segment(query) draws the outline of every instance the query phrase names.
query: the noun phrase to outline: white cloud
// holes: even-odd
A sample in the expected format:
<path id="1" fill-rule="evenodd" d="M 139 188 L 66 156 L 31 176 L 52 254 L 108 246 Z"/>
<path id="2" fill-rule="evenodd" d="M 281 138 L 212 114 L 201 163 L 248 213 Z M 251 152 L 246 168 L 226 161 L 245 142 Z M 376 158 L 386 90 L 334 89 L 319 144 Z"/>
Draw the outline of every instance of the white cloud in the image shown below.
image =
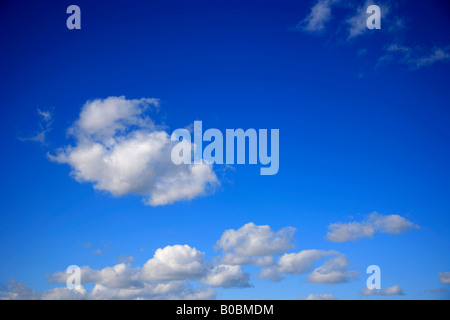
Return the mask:
<path id="1" fill-rule="evenodd" d="M 169 280 L 192 279 L 197 279 L 203 276 L 207 272 L 207 267 L 204 261 L 204 253 L 187 245 L 175 245 L 173 246 L 167 246 L 162 249 L 157 249 L 153 258 L 147 261 L 143 266 L 142 273 L 143 278 L 147 280 Z"/>
<path id="2" fill-rule="evenodd" d="M 413 70 L 432 65 L 439 62 L 450 61 L 450 47 L 442 48 L 436 46 L 430 49 L 421 47 L 412 47 L 396 44 L 391 44 L 386 46 L 384 55 L 379 58 L 377 66 L 385 65 L 393 61 L 397 61 L 408 66 Z"/>
<path id="3" fill-rule="evenodd" d="M 308 273 L 314 268 L 314 264 L 326 257 L 333 256 L 321 266 L 315 269 L 307 277 L 308 282 L 319 284 L 327 284 L 344 283 L 350 281 L 359 275 L 356 271 L 348 270 L 349 262 L 345 255 L 335 251 L 313 250 L 304 250 L 297 253 L 293 253 L 285 254 L 273 265 L 262 269 L 259 275 L 262 278 L 267 278 L 271 281 L 278 281 L 283 280 L 286 274 L 298 275 Z"/>
<path id="4" fill-rule="evenodd" d="M 309 32 L 319 32 L 325 30 L 325 26 L 327 22 L 331 19 L 331 12 L 332 6 L 338 1 L 334 0 L 318 0 L 311 9 L 311 11 L 307 17 L 303 21 L 299 23 L 298 28 L 302 29 Z"/>
<path id="5" fill-rule="evenodd" d="M 249 283 L 249 274 L 243 272 L 241 266 L 237 265 L 220 265 L 213 267 L 201 281 L 206 284 L 210 285 L 214 287 L 222 287 L 226 288 L 237 287 L 245 288 L 250 286 Z"/>
<path id="6" fill-rule="evenodd" d="M 92 298 L 97 300 L 124 299 L 128 300 L 135 299 L 153 299 L 184 300 L 201 300 L 214 299 L 216 295 L 215 290 L 208 288 L 194 288 L 183 281 L 177 281 L 173 282 L 169 282 L 145 283 L 144 287 L 137 289 L 129 289 L 127 288 L 123 289 L 106 287 L 98 284 L 94 287 L 91 294 Z"/>
<path id="7" fill-rule="evenodd" d="M 175 245 L 156 250 L 154 256 L 141 267 L 132 268 L 129 264 L 122 263 L 117 265 L 99 270 L 95 270 L 87 266 L 81 267 L 81 284 L 95 283 L 94 289 L 86 297 L 90 299 L 130 299 L 141 298 L 182 299 L 195 298 L 204 299 L 215 296 L 215 291 L 211 288 L 193 289 L 188 280 L 196 280 L 208 286 L 228 288 L 235 287 L 243 288 L 251 286 L 248 282 L 250 277 L 248 273 L 243 272 L 241 266 L 213 265 L 204 260 L 206 254 L 187 245 Z M 65 272 L 55 272 L 50 279 L 51 283 L 65 283 L 70 275 Z M 57 294 L 67 294 L 63 290 Z"/>
<path id="8" fill-rule="evenodd" d="M 262 269 L 258 277 L 267 278 L 271 281 L 279 281 L 284 279 L 284 274 L 294 274 L 299 275 L 311 271 L 313 268 L 314 263 L 320 260 L 324 257 L 334 253 L 334 251 L 312 250 L 304 250 L 297 253 L 291 253 L 282 255 L 277 262 L 273 265 Z"/>
<path id="9" fill-rule="evenodd" d="M 93 299 L 97 300 L 110 299 L 214 299 L 217 292 L 211 287 L 234 288 L 243 288 L 250 287 L 249 281 L 250 275 L 242 270 L 242 266 L 232 265 L 214 265 L 204 260 L 206 254 L 187 245 L 175 245 L 156 250 L 154 256 L 141 267 L 133 267 L 129 264 L 123 263 L 97 270 L 87 266 L 80 267 L 81 283 L 74 291 L 62 286 L 40 293 L 34 291 L 27 287 L 23 283 L 12 280 L 0 294 L 0 299 L 49 299 L 53 300 L 66 299 Z M 47 280 L 51 283 L 66 284 L 67 280 L 71 274 L 60 271 L 55 273 Z M 192 286 L 190 280 L 197 280 L 200 284 L 197 288 Z M 94 284 L 93 289 L 89 292 L 85 288 L 85 284 Z"/>
<path id="10" fill-rule="evenodd" d="M 381 296 L 403 295 L 405 295 L 403 291 L 398 285 L 394 285 L 394 286 L 383 289 L 370 289 L 366 288 L 362 291 L 359 293 L 363 296 L 372 296 L 376 295 Z"/>
<path id="11" fill-rule="evenodd" d="M 111 267 L 106 267 L 100 270 L 91 269 L 89 266 L 85 266 L 81 267 L 81 284 L 94 283 L 114 288 L 133 288 L 142 287 L 143 285 L 140 280 L 140 268 L 132 268 L 129 264 L 121 263 Z M 55 283 L 66 283 L 67 278 L 71 275 L 64 271 L 60 271 L 53 274 L 49 281 Z"/>
<path id="12" fill-rule="evenodd" d="M 330 284 L 345 283 L 350 281 L 357 277 L 359 274 L 358 272 L 348 269 L 350 262 L 342 253 L 337 256 L 332 258 L 327 261 L 321 266 L 317 268 L 310 274 L 307 277 L 308 282 L 318 284 Z"/>
<path id="13" fill-rule="evenodd" d="M 94 288 L 89 292 L 82 286 L 77 286 L 73 291 L 65 287 L 60 287 L 48 290 L 42 293 L 38 293 L 25 286 L 23 283 L 13 281 L 11 285 L 4 291 L 0 291 L 0 299 L 5 300 L 100 300 L 120 300 L 152 299 L 191 300 L 201 300 L 214 299 L 216 295 L 215 289 L 209 288 L 196 288 L 183 281 L 162 282 L 144 283 L 143 287 L 135 288 L 120 288 L 110 287 L 100 284 L 95 284 Z"/>
<path id="14" fill-rule="evenodd" d="M 439 276 L 441 283 L 446 284 L 450 284 L 450 272 L 439 272 L 438 276 Z"/>
<path id="15" fill-rule="evenodd" d="M 293 246 L 292 242 L 292 238 L 295 232 L 295 228 L 287 227 L 275 232 L 267 225 L 258 226 L 253 223 L 249 223 L 236 230 L 232 229 L 226 230 L 216 244 L 216 250 L 221 249 L 223 255 L 220 261 L 224 264 L 237 265 L 243 264 L 268 265 L 273 263 L 273 256 L 280 254 Z"/>
<path id="16" fill-rule="evenodd" d="M 187 245 L 175 245 L 156 250 L 154 257 L 145 263 L 142 269 L 142 278 L 146 280 L 179 280 L 183 279 L 198 280 L 203 283 L 216 287 L 223 287 L 227 288 L 234 287 L 249 287 L 249 274 L 243 272 L 241 266 L 223 265 L 212 265 L 204 260 L 205 254 L 198 250 Z"/>
<path id="17" fill-rule="evenodd" d="M 371 0 L 367 0 L 364 4 L 356 9 L 356 13 L 346 21 L 348 25 L 349 31 L 348 39 L 354 38 L 368 32 L 366 23 L 369 16 L 366 11 L 369 6 L 374 4 L 379 6 L 380 8 L 382 20 L 382 24 L 387 23 L 388 15 L 390 11 L 390 7 Z M 400 19 L 396 23 L 400 23 Z"/>
<path id="18" fill-rule="evenodd" d="M 333 295 L 335 294 L 310 294 L 309 296 L 305 298 L 301 298 L 300 300 L 337 300 L 337 298 Z"/>
<path id="19" fill-rule="evenodd" d="M 382 215 L 375 212 L 366 216 L 368 217 L 362 222 L 338 223 L 334 223 L 328 226 L 330 231 L 327 234 L 327 239 L 334 242 L 339 242 L 352 241 L 367 237 L 372 238 L 375 233 L 380 232 L 380 233 L 399 234 L 412 229 L 418 229 L 419 227 L 406 219 L 398 215 Z"/>
<path id="20" fill-rule="evenodd" d="M 295 275 L 308 274 L 306 278 L 309 283 L 331 284 L 348 282 L 359 274 L 349 268 L 350 263 L 346 256 L 333 250 L 305 250 L 294 253 L 284 253 L 292 247 L 292 239 L 295 229 L 289 226 L 276 232 L 266 225 L 257 226 L 253 223 L 249 223 L 236 230 L 230 229 L 224 232 L 215 246 L 226 254 L 210 261 L 206 260 L 205 253 L 188 245 L 171 245 L 157 249 L 152 257 L 142 266 L 132 267 L 130 263 L 122 263 L 101 269 L 94 269 L 89 266 L 80 267 L 81 281 L 80 286 L 73 290 L 63 287 L 56 288 L 40 293 L 35 292 L 19 282 L 12 281 L 0 294 L 0 298 L 7 299 L 207 299 L 214 298 L 216 293 L 214 288 L 250 288 L 250 275 L 243 270 L 242 264 L 251 264 L 263 266 L 258 277 L 276 281 L 282 280 L 286 274 Z M 71 274 L 60 270 L 48 278 L 50 283 L 65 284 Z M 224 263 L 228 258 L 227 254 L 231 254 L 239 264 Z M 324 259 L 323 264 L 317 268 L 315 264 Z M 85 285 L 92 287 L 91 291 L 86 290 Z M 129 257 L 123 257 L 127 262 Z M 197 287 L 192 286 L 197 283 Z"/>
<path id="21" fill-rule="evenodd" d="M 205 194 L 219 184 L 217 177 L 211 166 L 206 164 L 174 165 L 170 157 L 173 144 L 167 132 L 158 127 L 147 114 L 148 109 L 159 107 L 158 99 L 150 99 L 128 100 L 124 97 L 110 97 L 103 100 L 88 101 L 82 108 L 79 118 L 74 124 L 69 131 L 75 138 L 75 146 L 67 146 L 61 149 L 54 155 L 49 156 L 54 162 L 70 164 L 72 170 L 72 174 L 78 182 L 90 182 L 94 184 L 95 189 L 107 191 L 116 196 L 131 194 L 142 195 L 145 199 L 145 203 L 153 206 L 170 204 L 182 200 L 190 200 L 198 196 Z"/>
<path id="22" fill-rule="evenodd" d="M 3 290 L 0 290 L 0 300 L 36 300 L 40 299 L 40 295 L 36 292 L 29 288 L 21 282 L 16 281 L 13 279 L 9 280 L 9 284 L 5 286 Z"/>

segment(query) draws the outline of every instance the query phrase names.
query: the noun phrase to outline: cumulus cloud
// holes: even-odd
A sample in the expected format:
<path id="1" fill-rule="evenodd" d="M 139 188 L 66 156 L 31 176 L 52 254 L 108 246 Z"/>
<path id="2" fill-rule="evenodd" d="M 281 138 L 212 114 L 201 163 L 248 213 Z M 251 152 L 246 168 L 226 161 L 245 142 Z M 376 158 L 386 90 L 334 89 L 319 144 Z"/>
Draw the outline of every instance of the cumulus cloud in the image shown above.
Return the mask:
<path id="1" fill-rule="evenodd" d="M 27 287 L 23 283 L 12 280 L 0 293 L 0 299 L 50 299 L 54 300 L 63 299 L 128 299 L 213 299 L 216 295 L 214 288 L 220 287 L 225 288 L 243 288 L 250 287 L 249 281 L 250 275 L 242 270 L 242 266 L 232 265 L 215 265 L 205 260 L 205 254 L 198 250 L 187 245 L 174 245 L 156 250 L 155 255 L 141 267 L 133 267 L 127 263 L 121 263 L 111 267 L 107 267 L 98 270 L 85 265 L 80 268 L 80 277 L 81 283 L 73 291 L 66 287 L 59 287 L 40 293 L 34 291 Z M 64 271 L 52 273 L 48 280 L 49 283 L 65 284 L 72 274 Z M 90 292 L 84 288 L 88 284 L 94 284 L 93 288 Z M 200 285 L 195 288 L 190 280 L 196 280 Z"/>
<path id="2" fill-rule="evenodd" d="M 201 300 L 214 299 L 216 295 L 215 289 L 207 288 L 194 287 L 183 281 L 144 283 L 142 287 L 134 288 L 130 287 L 126 288 L 111 287 L 100 284 L 96 284 L 91 291 L 88 291 L 81 285 L 72 290 L 65 287 L 60 287 L 48 290 L 42 293 L 36 292 L 27 287 L 22 283 L 13 281 L 4 291 L 0 291 L 0 299 L 5 300 L 95 300 L 120 300 L 152 299 L 189 300 Z"/>
<path id="3" fill-rule="evenodd" d="M 101 269 L 95 269 L 85 265 L 80 268 L 81 283 L 74 291 L 64 287 L 55 288 L 41 293 L 33 291 L 21 283 L 13 281 L 0 292 L 0 298 L 5 299 L 210 299 L 216 296 L 215 288 L 246 288 L 251 286 L 249 273 L 244 272 L 243 265 L 263 266 L 258 277 L 276 281 L 282 280 L 286 274 L 295 275 L 308 274 L 306 278 L 309 283 L 326 284 L 345 283 L 357 277 L 358 273 L 349 269 L 350 263 L 344 254 L 331 250 L 307 250 L 291 253 L 285 253 L 293 247 L 292 239 L 295 229 L 290 226 L 274 232 L 269 226 L 249 223 L 238 229 L 227 229 L 216 243 L 216 248 L 222 251 L 222 255 L 213 260 L 207 260 L 204 252 L 188 245 L 170 245 L 156 250 L 151 258 L 141 266 L 132 266 L 129 262 L 134 260 L 130 257 L 120 256 L 124 262 Z M 65 285 L 73 274 L 65 271 L 58 271 L 49 276 L 48 282 Z M 321 260 L 323 265 L 316 266 Z M 89 292 L 86 288 L 92 288 Z"/>
<path id="4" fill-rule="evenodd" d="M 404 295 L 404 293 L 402 289 L 398 285 L 394 285 L 394 286 L 383 289 L 370 289 L 366 288 L 362 291 L 359 293 L 363 296 L 372 296 L 376 295 L 381 296 Z"/>
<path id="5" fill-rule="evenodd" d="M 249 223 L 236 230 L 232 229 L 226 230 L 216 244 L 216 250 L 222 250 L 221 262 L 225 264 L 236 265 L 248 264 L 263 265 L 267 265 L 273 263 L 273 256 L 278 255 L 289 249 L 293 246 L 292 238 L 296 230 L 291 227 L 286 227 L 275 233 L 269 226 L 265 225 L 258 226 L 253 223 Z"/>
<path id="6" fill-rule="evenodd" d="M 140 280 L 140 268 L 132 268 L 129 264 L 121 263 L 111 267 L 106 267 L 100 270 L 91 269 L 89 266 L 85 266 L 81 267 L 81 283 L 84 284 L 91 283 L 100 284 L 108 287 L 117 288 L 135 288 L 144 287 Z M 70 275 L 64 271 L 60 271 L 53 274 L 49 281 L 55 283 L 66 283 L 67 279 Z"/>
<path id="7" fill-rule="evenodd" d="M 446 284 L 450 284 L 450 272 L 439 272 L 438 276 L 439 276 L 441 283 Z"/>
<path id="8" fill-rule="evenodd" d="M 335 294 L 310 294 L 309 296 L 305 298 L 301 298 L 300 300 L 337 300 L 337 298 L 333 295 Z"/>
<path id="9" fill-rule="evenodd" d="M 412 229 L 418 229 L 419 227 L 410 221 L 398 215 L 382 215 L 375 212 L 368 215 L 363 222 L 338 223 L 334 223 L 328 226 L 330 231 L 327 234 L 327 239 L 334 242 L 341 242 L 352 241 L 367 237 L 372 238 L 375 233 L 380 232 L 378 233 L 399 234 Z"/>
<path id="10" fill-rule="evenodd" d="M 237 265 L 219 265 L 213 267 L 201 281 L 206 284 L 210 285 L 214 287 L 221 287 L 225 288 L 238 287 L 243 288 L 250 287 L 249 280 L 250 276 L 248 273 L 244 273 L 241 266 Z"/>
<path id="11" fill-rule="evenodd" d="M 285 254 L 273 265 L 262 269 L 259 275 L 262 278 L 267 278 L 271 281 L 279 281 L 284 279 L 286 274 L 298 275 L 307 273 L 313 271 L 307 277 L 307 281 L 310 283 L 323 284 L 329 284 L 344 283 L 350 281 L 359 275 L 356 271 L 348 270 L 349 263 L 348 259 L 341 253 L 331 250 L 330 251 L 318 250 L 304 250 L 297 253 L 293 253 Z M 313 270 L 315 263 L 329 256 L 333 256 L 321 266 Z"/>
<path id="12" fill-rule="evenodd" d="M 153 120 L 148 116 L 148 111 L 159 107 L 158 99 L 127 99 L 123 97 L 110 97 L 89 101 L 83 106 L 78 119 L 68 131 L 75 139 L 75 145 L 69 145 L 57 151 L 56 155 L 49 155 L 50 159 L 56 162 L 68 164 L 72 167 L 72 174 L 78 182 L 92 182 L 95 189 L 109 192 L 115 196 L 134 194 L 143 196 L 146 204 L 154 206 L 170 204 L 177 201 L 190 200 L 198 196 L 205 194 L 220 183 L 210 164 L 174 165 L 170 157 L 172 148 L 175 142 L 171 142 L 169 134 L 155 124 Z"/>
<path id="13" fill-rule="evenodd" d="M 3 290 L 0 290 L 0 300 L 36 300 L 40 299 L 40 295 L 36 292 L 29 288 L 24 284 L 13 279 L 10 279 L 8 285 L 4 286 Z"/>
<path id="14" fill-rule="evenodd" d="M 359 274 L 358 272 L 348 269 L 350 262 L 343 254 L 339 254 L 335 257 L 334 257 L 327 261 L 321 266 L 317 268 L 310 274 L 307 277 L 308 282 L 318 284 L 332 284 L 345 283 L 350 281 L 357 277 Z"/>
<path id="15" fill-rule="evenodd" d="M 314 263 L 326 256 L 334 253 L 334 251 L 312 250 L 304 250 L 297 253 L 290 253 L 282 255 L 277 262 L 273 265 L 262 269 L 259 275 L 262 278 L 267 278 L 271 281 L 279 281 L 285 278 L 284 274 L 302 274 L 311 271 L 313 268 Z"/>
<path id="16" fill-rule="evenodd" d="M 144 265 L 142 271 L 142 276 L 147 280 L 169 280 L 192 279 L 197 279 L 205 274 L 207 268 L 204 261 L 204 253 L 187 245 L 176 245 L 172 246 L 168 246 L 162 249 L 157 249 L 153 258 L 147 261 Z"/>

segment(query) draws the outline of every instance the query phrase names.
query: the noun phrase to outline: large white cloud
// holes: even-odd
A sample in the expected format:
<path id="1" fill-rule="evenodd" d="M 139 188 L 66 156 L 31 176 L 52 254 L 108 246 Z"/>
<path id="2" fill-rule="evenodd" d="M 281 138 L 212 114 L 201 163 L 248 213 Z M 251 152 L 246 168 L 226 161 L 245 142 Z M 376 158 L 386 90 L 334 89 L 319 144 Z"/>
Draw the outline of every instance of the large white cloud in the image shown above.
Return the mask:
<path id="1" fill-rule="evenodd" d="M 206 193 L 220 183 L 211 166 L 206 164 L 178 165 L 173 164 L 170 157 L 172 148 L 175 142 L 171 142 L 169 134 L 156 125 L 148 115 L 149 109 L 158 107 L 158 99 L 149 99 L 129 100 L 124 97 L 110 97 L 103 100 L 88 101 L 83 107 L 78 119 L 68 131 L 75 139 L 75 145 L 62 148 L 54 155 L 50 155 L 51 159 L 57 162 L 69 164 L 72 169 L 72 174 L 79 182 L 92 182 L 96 189 L 108 191 L 115 196 L 119 196 L 127 194 L 137 194 L 145 197 L 145 203 L 153 206 L 170 204 L 176 201 L 189 200 Z"/>
<path id="2" fill-rule="evenodd" d="M 226 230 L 216 244 L 216 249 L 222 250 L 222 255 L 221 262 L 225 264 L 232 264 L 241 265 L 245 264 L 266 265 L 273 263 L 273 256 L 280 254 L 293 247 L 292 238 L 295 232 L 295 228 L 286 227 L 275 233 L 269 226 L 265 225 L 258 226 L 253 223 L 248 223 L 236 230 L 232 229 Z"/>
<path id="3" fill-rule="evenodd" d="M 169 280 L 192 279 L 197 279 L 205 275 L 207 268 L 204 259 L 204 253 L 187 245 L 166 246 L 165 248 L 156 250 L 154 257 L 145 263 L 142 270 L 142 277 L 147 280 Z"/>
<path id="4" fill-rule="evenodd" d="M 410 221 L 398 215 L 382 215 L 375 212 L 366 217 L 363 222 L 338 223 L 334 223 L 328 226 L 330 231 L 327 234 L 327 239 L 334 242 L 341 242 L 352 241 L 367 237 L 372 238 L 376 232 L 392 234 L 399 234 L 412 229 L 418 229 L 419 227 Z"/>

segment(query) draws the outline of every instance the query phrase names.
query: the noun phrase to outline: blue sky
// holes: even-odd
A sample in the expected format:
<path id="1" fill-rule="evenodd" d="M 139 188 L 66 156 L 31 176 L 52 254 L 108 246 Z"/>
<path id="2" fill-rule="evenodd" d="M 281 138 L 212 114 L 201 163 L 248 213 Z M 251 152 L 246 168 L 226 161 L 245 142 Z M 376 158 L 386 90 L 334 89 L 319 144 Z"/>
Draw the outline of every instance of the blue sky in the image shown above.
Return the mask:
<path id="1" fill-rule="evenodd" d="M 236 299 L 296 299 L 324 294 L 339 299 L 449 299 L 449 239 L 450 123 L 448 79 L 450 68 L 450 7 L 442 1 L 416 2 L 406 1 L 190 1 L 151 1 L 1 2 L 0 7 L 1 68 L 0 85 L 3 102 L 0 130 L 2 137 L 0 227 L 0 283 L 8 285 L 10 279 L 17 281 L 4 295 L 16 290 L 19 281 L 38 297 L 43 293 L 62 294 L 65 282 L 61 273 L 70 265 L 88 266 L 87 273 L 114 266 L 125 260 L 125 269 L 144 274 L 143 284 L 163 283 L 175 286 L 168 297 Z M 260 176 L 258 165 L 213 166 L 204 170 L 218 178 L 179 182 L 201 188 L 188 200 L 177 194 L 172 202 L 155 205 L 145 204 L 146 195 L 133 191 L 133 175 L 128 181 L 132 189 L 120 189 L 119 195 L 111 192 L 116 171 L 95 166 L 93 179 L 73 169 L 80 165 L 91 166 L 90 162 L 52 160 L 66 146 L 83 147 L 82 110 L 89 110 L 97 99 L 103 111 L 110 107 L 108 97 L 116 97 L 134 110 L 141 110 L 137 99 L 148 98 L 158 99 L 158 106 L 144 110 L 159 128 L 150 130 L 169 133 L 201 119 L 204 128 L 280 129 L 280 171 L 274 176 Z M 196 273 L 180 269 L 174 279 L 156 273 L 169 256 L 175 264 L 186 253 L 201 270 Z M 385 295 L 362 295 L 367 280 L 366 267 L 376 264 L 382 269 L 382 289 L 395 288 Z M 371 3 L 382 7 L 381 30 L 361 29 L 361 13 Z M 133 289 L 113 286 L 105 276 L 85 285 L 88 298 L 93 287 L 100 285 L 106 298 L 119 297 L 117 291 Z M 66 7 L 76 3 L 81 9 L 81 30 L 66 29 Z M 332 283 L 312 278 L 326 262 L 338 278 Z M 308 263 L 299 256 L 295 263 L 282 258 L 314 249 L 318 255 Z M 219 285 L 211 280 L 211 269 L 226 265 Z M 229 249 L 217 243 L 225 233 L 238 244 Z M 262 269 L 285 279 L 275 282 L 261 276 Z M 173 170 L 158 171 L 159 178 L 181 176 Z M 243 258 L 244 262 L 226 262 L 227 253 Z M 142 192 L 154 195 L 153 182 L 149 181 Z M 341 237 L 330 237 L 331 225 L 336 224 Z M 351 226 L 358 232 L 353 240 L 347 236 Z M 272 259 L 271 263 L 256 265 L 259 258 Z M 144 176 L 155 164 L 147 163 L 142 172 Z M 79 135 L 67 133 L 72 126 L 79 130 Z M 205 188 L 204 182 L 213 182 L 215 189 Z M 150 292 L 146 297 L 167 298 Z M 140 297 L 127 291 L 127 298 Z M 297 229 L 292 235 L 286 227 Z"/>

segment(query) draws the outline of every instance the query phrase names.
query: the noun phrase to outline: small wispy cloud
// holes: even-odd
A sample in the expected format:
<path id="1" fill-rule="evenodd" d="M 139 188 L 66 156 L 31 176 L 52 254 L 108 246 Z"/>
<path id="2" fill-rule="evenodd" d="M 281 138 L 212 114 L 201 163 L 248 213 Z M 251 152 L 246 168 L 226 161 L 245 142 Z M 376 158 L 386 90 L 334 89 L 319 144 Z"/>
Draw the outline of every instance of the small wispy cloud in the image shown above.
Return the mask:
<path id="1" fill-rule="evenodd" d="M 300 300 L 337 300 L 337 298 L 333 295 L 335 294 L 311 294 L 304 298 L 300 298 Z"/>
<path id="2" fill-rule="evenodd" d="M 383 20 L 387 19 L 390 11 L 390 7 L 386 5 L 378 3 L 374 3 L 372 0 L 368 0 L 361 6 L 357 8 L 355 13 L 349 18 L 346 21 L 348 29 L 348 36 L 347 40 L 354 38 L 363 34 L 368 31 L 366 22 L 369 16 L 366 11 L 369 6 L 375 4 L 379 6 Z"/>
<path id="3" fill-rule="evenodd" d="M 330 20 L 332 16 L 331 14 L 332 6 L 339 0 L 318 0 L 312 7 L 310 12 L 308 16 L 298 24 L 296 28 L 299 30 L 303 30 L 307 32 L 312 32 L 317 33 L 325 30 L 326 23 Z"/>
<path id="4" fill-rule="evenodd" d="M 119 262 L 122 263 L 130 263 L 135 261 L 135 258 L 132 256 L 126 256 L 123 254 L 119 256 Z"/>
<path id="5" fill-rule="evenodd" d="M 390 44 L 385 46 L 381 55 L 376 61 L 375 68 L 387 65 L 394 62 L 406 65 L 412 70 L 416 70 L 424 67 L 428 67 L 440 62 L 450 61 L 450 47 L 428 46 L 425 45 L 412 47 L 398 43 L 399 34 L 403 34 L 407 29 L 407 17 L 402 16 L 399 12 L 399 4 L 391 1 L 380 1 L 366 0 L 362 4 L 352 3 L 336 0 L 317 0 L 312 6 L 307 16 L 296 25 L 295 30 L 303 31 L 308 33 L 324 35 L 333 29 L 345 30 L 345 32 L 339 32 L 336 37 L 338 43 L 354 43 L 355 39 L 380 32 L 387 37 L 391 37 Z M 377 5 L 380 9 L 382 30 L 378 31 L 369 30 L 367 27 L 367 20 L 371 14 L 366 12 L 370 5 Z M 333 12 L 342 9 L 349 11 L 347 18 L 339 19 L 333 19 Z M 363 51 L 357 50 L 357 56 L 362 57 L 362 52 L 367 53 L 367 50 Z M 336 20 L 337 22 L 331 26 L 329 25 Z M 357 76 L 362 78 L 362 72 Z"/>
<path id="6" fill-rule="evenodd" d="M 430 49 L 426 49 L 422 47 L 412 47 L 396 44 L 390 44 L 384 48 L 385 53 L 378 60 L 377 66 L 383 66 L 395 61 L 408 66 L 413 70 L 432 65 L 439 62 L 450 61 L 450 47 L 441 48 L 436 46 Z"/>
<path id="7" fill-rule="evenodd" d="M 447 291 L 443 288 L 438 288 L 440 289 L 425 290 L 424 293 L 435 294 L 445 293 Z"/>
<path id="8" fill-rule="evenodd" d="M 51 131 L 52 127 L 52 115 L 50 111 L 37 109 L 37 114 L 39 115 L 40 119 L 39 124 L 38 122 L 39 128 L 39 129 L 37 133 L 30 137 L 19 137 L 19 140 L 24 141 L 31 141 L 38 142 L 44 145 L 46 144 L 46 137 L 47 133 Z"/>
<path id="9" fill-rule="evenodd" d="M 440 272 L 438 275 L 440 279 L 441 283 L 446 284 L 450 284 L 450 272 Z"/>
<path id="10" fill-rule="evenodd" d="M 101 255 L 105 253 L 100 249 L 97 249 L 91 252 L 96 255 Z"/>
<path id="11" fill-rule="evenodd" d="M 394 286 L 383 289 L 370 289 L 366 288 L 359 293 L 363 296 L 372 296 L 376 295 L 381 296 L 388 296 L 401 295 L 405 295 L 405 294 L 399 285 L 394 285 Z"/>

